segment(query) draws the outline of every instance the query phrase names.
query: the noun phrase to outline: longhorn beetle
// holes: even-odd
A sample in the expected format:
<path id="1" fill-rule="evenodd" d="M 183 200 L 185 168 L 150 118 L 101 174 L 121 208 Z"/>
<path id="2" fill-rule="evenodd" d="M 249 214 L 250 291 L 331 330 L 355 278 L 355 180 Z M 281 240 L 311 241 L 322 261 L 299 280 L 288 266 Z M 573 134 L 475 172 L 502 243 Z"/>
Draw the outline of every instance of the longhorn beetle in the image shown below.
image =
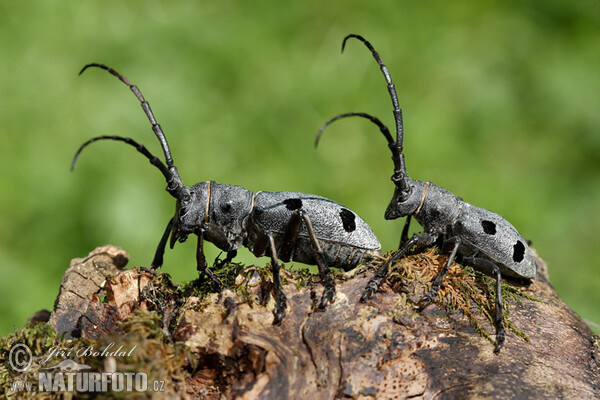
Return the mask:
<path id="1" fill-rule="evenodd" d="M 92 143 L 102 140 L 120 141 L 132 146 L 149 160 L 163 175 L 167 182 L 166 190 L 177 200 L 175 215 L 171 218 L 157 247 L 152 264 L 153 270 L 161 267 L 166 244 L 170 236 L 171 249 L 177 241 L 184 242 L 190 234 L 196 234 L 198 238 L 196 255 L 197 270 L 209 276 L 214 286 L 223 287 L 219 277 L 207 267 L 203 246 L 206 239 L 228 254 L 224 262 L 230 262 L 242 245 L 248 248 L 257 256 L 270 255 L 273 279 L 273 293 L 275 300 L 274 323 L 279 323 L 285 314 L 286 299 L 281 286 L 279 259 L 285 262 L 292 260 L 318 266 L 319 274 L 324 288 L 319 307 L 324 308 L 327 302 L 333 302 L 335 297 L 335 286 L 328 267 L 340 267 L 349 270 L 361 263 L 380 256 L 380 244 L 370 227 L 354 212 L 331 200 L 319 196 L 287 191 L 254 193 L 241 187 L 210 181 L 198 183 L 190 187 L 185 186 L 173 161 L 166 137 L 139 89 L 123 76 L 113 69 L 101 64 L 92 63 L 83 67 L 80 74 L 90 67 L 96 67 L 107 71 L 125 83 L 139 100 L 164 153 L 166 165 L 143 146 L 132 139 L 118 136 L 100 136 L 87 140 L 77 151 L 71 165 L 73 169 L 82 150 Z"/>
<path id="2" fill-rule="evenodd" d="M 422 247 L 440 243 L 442 249 L 451 248 L 450 255 L 445 265 L 435 278 L 431 289 L 421 300 L 418 308 L 420 312 L 434 299 L 453 260 L 458 257 L 466 264 L 496 279 L 495 321 L 496 329 L 496 345 L 494 351 L 499 352 L 505 337 L 503 319 L 501 289 L 502 275 L 530 280 L 536 277 L 536 264 L 526 241 L 510 223 L 496 213 L 469 204 L 447 190 L 432 183 L 418 180 L 413 180 L 407 175 L 403 150 L 403 127 L 402 112 L 399 106 L 397 94 L 389 72 L 374 48 L 365 38 L 352 34 L 343 39 L 342 52 L 348 39 L 353 38 L 360 40 L 371 52 L 378 64 L 384 76 L 392 103 L 396 132 L 395 142 L 388 128 L 377 118 L 364 112 L 351 112 L 338 115 L 327 121 L 322 127 L 317 135 L 315 145 L 328 125 L 340 119 L 355 116 L 367 119 L 379 127 L 380 131 L 384 136 L 392 153 L 394 172 L 391 178 L 395 185 L 394 193 L 385 213 L 385 219 L 390 220 L 406 216 L 398 251 L 380 267 L 365 289 L 361 297 L 363 302 L 372 297 L 386 276 L 391 263 L 403 255 L 413 246 Z M 415 234 L 408 240 L 408 230 L 412 216 L 424 227 L 424 232 Z"/>

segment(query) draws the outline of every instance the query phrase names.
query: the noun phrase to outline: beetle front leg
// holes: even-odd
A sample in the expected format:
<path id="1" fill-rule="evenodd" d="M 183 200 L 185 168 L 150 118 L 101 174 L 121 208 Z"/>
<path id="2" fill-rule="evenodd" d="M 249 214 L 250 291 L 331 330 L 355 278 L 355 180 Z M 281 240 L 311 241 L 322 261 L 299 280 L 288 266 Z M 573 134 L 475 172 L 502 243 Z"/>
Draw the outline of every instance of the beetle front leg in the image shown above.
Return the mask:
<path id="1" fill-rule="evenodd" d="M 152 269 L 157 270 L 162 266 L 163 262 L 163 258 L 167 242 L 172 229 L 173 223 L 174 218 L 171 218 L 168 223 L 164 233 L 157 247 L 154 258 L 151 264 Z"/>
<path id="2" fill-rule="evenodd" d="M 202 225 L 199 229 L 197 233 L 198 239 L 196 252 L 197 270 L 200 274 L 200 275 L 205 274 L 210 278 L 212 282 L 213 290 L 220 291 L 224 286 L 222 282 L 219 278 L 207 265 L 206 259 L 203 248 L 204 240 L 203 236 L 205 231 L 205 229 Z"/>
<path id="3" fill-rule="evenodd" d="M 491 277 L 496 279 L 495 317 L 496 333 L 496 345 L 494 349 L 494 353 L 498 353 L 503 345 L 505 338 L 505 330 L 504 323 L 501 286 L 502 280 L 500 270 L 496 264 L 486 259 L 473 257 L 471 258 L 465 258 L 465 262 L 478 270 Z"/>
<path id="4" fill-rule="evenodd" d="M 408 233 L 412 215 L 409 214 L 406 218 L 405 223 L 403 228 L 399 245 L 398 249 L 402 248 L 403 244 L 407 242 L 408 238 Z"/>
<path id="5" fill-rule="evenodd" d="M 445 265 L 442 269 L 438 274 L 433 282 L 431 290 L 420 300 L 420 304 L 418 308 L 419 312 L 423 311 L 425 307 L 427 307 L 436 296 L 442 283 L 445 276 L 446 276 L 450 266 L 454 260 L 456 256 L 457 250 L 461 243 L 461 239 L 458 237 L 453 237 L 446 242 L 448 243 L 454 241 L 454 246 L 452 251 Z"/>
<path id="6" fill-rule="evenodd" d="M 391 263 L 398 259 L 408 251 L 413 245 L 422 246 L 426 246 L 431 244 L 437 240 L 435 236 L 428 233 L 418 233 L 420 234 L 415 234 L 406 242 L 402 248 L 398 250 L 395 254 L 380 267 L 367 285 L 361 297 L 360 302 L 364 302 L 371 298 L 379 288 L 382 282 L 386 277 Z"/>

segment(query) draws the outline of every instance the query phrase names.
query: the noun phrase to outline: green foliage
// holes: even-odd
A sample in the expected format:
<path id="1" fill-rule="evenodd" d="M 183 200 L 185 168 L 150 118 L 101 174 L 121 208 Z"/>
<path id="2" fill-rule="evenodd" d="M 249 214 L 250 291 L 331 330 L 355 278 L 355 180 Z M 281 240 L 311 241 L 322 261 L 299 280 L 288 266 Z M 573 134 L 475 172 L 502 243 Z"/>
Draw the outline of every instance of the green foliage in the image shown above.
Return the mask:
<path id="1" fill-rule="evenodd" d="M 476 205 L 496 211 L 514 224 L 549 263 L 551 280 L 562 297 L 583 317 L 600 323 L 598 265 L 594 252 L 600 231 L 600 73 L 600 14 L 594 1 L 456 2 L 367 2 L 361 1 L 276 3 L 263 1 L 185 2 L 57 2 L 36 0 L 24 2 L 0 1 L 0 118 L 2 131 L 0 196 L 0 333 L 9 333 L 39 309 L 52 307 L 62 275 L 72 257 L 81 257 L 97 246 L 113 242 L 130 252 L 132 265 L 148 265 L 174 206 L 160 174 L 132 149 L 117 143 L 98 143 L 85 150 L 74 173 L 69 173 L 70 160 L 78 146 L 91 136 L 113 134 L 133 137 L 159 156 L 161 152 L 137 101 L 124 85 L 104 71 L 90 70 L 78 78 L 77 73 L 86 62 L 103 62 L 117 69 L 141 88 L 168 137 L 175 160 L 186 184 L 212 179 L 254 190 L 294 190 L 327 196 L 357 211 L 374 229 L 386 251 L 396 247 L 403 222 L 383 220 L 383 213 L 392 191 L 390 154 L 375 127 L 362 120 L 341 120 L 329 128 L 316 151 L 312 143 L 321 123 L 340 112 L 367 111 L 392 124 L 391 106 L 380 71 L 364 46 L 352 41 L 340 56 L 341 39 L 348 33 L 361 33 L 374 44 L 391 71 L 404 112 L 407 170 L 414 178 L 431 180 Z M 195 243 L 178 244 L 166 254 L 164 268 L 176 282 L 195 279 Z M 245 250 L 236 261 L 263 264 Z M 207 243 L 208 260 L 214 259 L 219 251 Z"/>

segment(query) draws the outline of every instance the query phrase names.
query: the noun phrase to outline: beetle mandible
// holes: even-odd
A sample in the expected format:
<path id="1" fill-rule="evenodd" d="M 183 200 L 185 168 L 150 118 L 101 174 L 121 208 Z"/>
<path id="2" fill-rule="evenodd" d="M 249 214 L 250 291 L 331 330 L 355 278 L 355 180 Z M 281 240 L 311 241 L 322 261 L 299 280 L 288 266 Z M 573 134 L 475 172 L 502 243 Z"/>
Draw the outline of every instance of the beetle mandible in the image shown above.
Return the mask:
<path id="1" fill-rule="evenodd" d="M 337 115 L 326 122 L 317 134 L 315 146 L 326 127 L 333 122 L 343 118 L 355 116 L 367 119 L 378 126 L 387 141 L 392 154 L 394 172 L 391 178 L 395 185 L 394 193 L 385 213 L 385 219 L 389 220 L 407 216 L 402 233 L 398 252 L 380 267 L 365 289 L 361 297 L 363 302 L 372 297 L 386 277 L 390 264 L 408 251 L 412 246 L 423 247 L 439 243 L 443 249 L 451 249 L 449 259 L 434 280 L 430 291 L 421 300 L 417 310 L 421 311 L 434 299 L 453 260 L 458 257 L 466 264 L 496 279 L 495 319 L 496 331 L 496 345 L 494 351 L 499 352 L 503 344 L 505 335 L 503 319 L 501 288 L 502 276 L 531 280 L 535 278 L 537 267 L 526 240 L 522 236 L 510 223 L 496 213 L 469 204 L 445 189 L 430 182 L 410 179 L 406 171 L 405 160 L 403 152 L 403 126 L 402 111 L 399 106 L 397 94 L 389 72 L 374 47 L 360 35 L 351 34 L 345 37 L 342 46 L 342 53 L 348 38 L 354 38 L 362 42 L 371 52 L 378 64 L 384 76 L 392 103 L 396 134 L 395 142 L 388 128 L 377 118 L 364 112 L 353 112 Z M 412 216 L 422 225 L 424 232 L 415 234 L 409 239 L 408 230 Z"/>
<path id="2" fill-rule="evenodd" d="M 90 139 L 80 146 L 75 155 L 71 167 L 73 169 L 82 150 L 92 143 L 102 140 L 120 141 L 132 146 L 160 170 L 167 182 L 166 190 L 177 200 L 175 214 L 170 220 L 158 245 L 152 263 L 153 269 L 158 269 L 163 263 L 163 257 L 169 236 L 171 249 L 177 241 L 184 242 L 191 233 L 197 235 L 196 263 L 198 271 L 209 276 L 214 286 L 221 288 L 222 284 L 217 275 L 208 268 L 204 253 L 204 239 L 227 253 L 226 262 L 231 261 L 241 246 L 247 247 L 257 256 L 270 256 L 273 279 L 273 293 L 275 300 L 274 323 L 279 323 L 285 315 L 286 297 L 282 290 L 279 260 L 300 262 L 318 266 L 319 274 L 324 288 L 319 307 L 324 308 L 328 302 L 333 303 L 335 296 L 335 285 L 330 273 L 330 267 L 339 267 L 349 270 L 362 263 L 381 256 L 379 241 L 365 221 L 349 209 L 331 200 L 319 196 L 287 191 L 254 193 L 239 186 L 223 184 L 213 181 L 202 182 L 189 187 L 185 186 L 174 163 L 166 138 L 149 105 L 138 88 L 115 70 L 102 64 L 93 63 L 84 66 L 80 73 L 91 67 L 101 68 L 115 76 L 128 86 L 138 99 L 163 150 L 166 164 L 149 152 L 146 147 L 129 138 L 117 136 L 100 136 Z"/>

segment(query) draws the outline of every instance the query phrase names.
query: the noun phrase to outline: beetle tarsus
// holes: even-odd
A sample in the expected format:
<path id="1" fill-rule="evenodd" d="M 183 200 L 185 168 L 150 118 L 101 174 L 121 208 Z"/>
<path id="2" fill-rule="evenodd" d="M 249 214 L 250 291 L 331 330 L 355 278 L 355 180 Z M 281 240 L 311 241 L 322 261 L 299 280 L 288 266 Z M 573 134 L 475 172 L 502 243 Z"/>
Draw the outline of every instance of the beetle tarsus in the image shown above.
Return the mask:
<path id="1" fill-rule="evenodd" d="M 374 278 L 370 280 L 363 292 L 360 299 L 360 302 L 365 302 L 372 298 L 374 294 L 378 289 L 380 284 L 380 280 L 378 280 L 375 276 Z"/>
<path id="2" fill-rule="evenodd" d="M 237 256 L 237 250 L 232 250 L 234 251 L 229 251 L 224 259 L 219 259 L 220 253 L 217 257 L 214 262 L 213 265 L 215 269 L 219 270 L 231 263 L 233 259 Z"/>
<path id="3" fill-rule="evenodd" d="M 280 292 L 279 296 L 275 295 L 275 306 L 273 312 L 274 317 L 273 324 L 273 325 L 277 325 L 281 323 L 286 314 L 286 298 L 284 294 Z"/>
<path id="4" fill-rule="evenodd" d="M 324 310 L 328 303 L 329 304 L 333 304 L 335 301 L 335 288 L 332 284 L 332 286 L 326 286 L 324 289 L 321 299 L 319 303 L 319 309 Z"/>

